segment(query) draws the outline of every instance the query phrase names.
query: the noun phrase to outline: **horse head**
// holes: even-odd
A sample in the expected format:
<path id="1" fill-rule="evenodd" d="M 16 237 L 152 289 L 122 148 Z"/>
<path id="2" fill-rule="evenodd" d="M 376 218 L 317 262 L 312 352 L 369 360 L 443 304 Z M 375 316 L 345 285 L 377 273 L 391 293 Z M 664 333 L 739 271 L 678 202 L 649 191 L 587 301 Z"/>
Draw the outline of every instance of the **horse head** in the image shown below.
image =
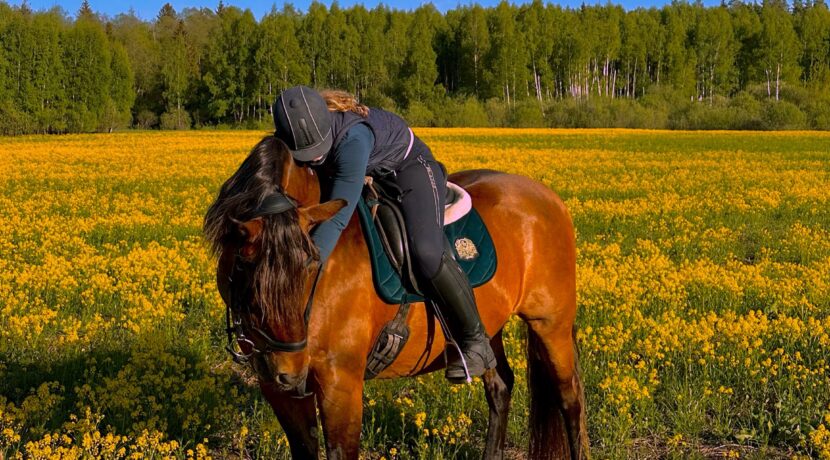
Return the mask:
<path id="1" fill-rule="evenodd" d="M 250 363 L 262 383 L 275 383 L 280 390 L 304 394 L 309 360 L 307 349 L 308 322 L 314 287 L 320 270 L 319 255 L 309 235 L 310 230 L 317 224 L 330 218 L 346 204 L 342 199 L 319 204 L 319 184 L 310 169 L 294 162 L 285 144 L 272 136 L 266 136 L 254 147 L 238 169 L 223 185 L 205 217 L 204 232 L 219 260 L 216 280 L 227 307 L 229 342 L 234 337 L 242 352 L 235 352 L 231 343 L 229 350 L 238 360 Z"/>

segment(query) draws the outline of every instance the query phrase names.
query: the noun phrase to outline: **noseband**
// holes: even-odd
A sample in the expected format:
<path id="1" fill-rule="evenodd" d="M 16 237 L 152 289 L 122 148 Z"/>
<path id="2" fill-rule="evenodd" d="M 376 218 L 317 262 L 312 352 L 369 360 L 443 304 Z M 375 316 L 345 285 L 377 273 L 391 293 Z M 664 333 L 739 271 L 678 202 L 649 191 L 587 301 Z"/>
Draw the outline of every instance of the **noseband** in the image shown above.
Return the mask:
<path id="1" fill-rule="evenodd" d="M 228 342 L 225 348 L 231 355 L 234 361 L 241 364 L 248 363 L 252 357 L 273 352 L 296 352 L 304 350 L 307 346 L 307 334 L 301 341 L 293 342 L 285 342 L 274 339 L 270 334 L 255 326 L 251 326 L 250 333 L 260 339 L 261 345 L 258 345 L 245 334 L 240 314 L 243 309 L 251 316 L 250 305 L 246 303 L 239 305 L 235 289 L 231 286 L 230 301 L 226 308 L 226 330 Z M 251 219 L 267 215 L 275 215 L 297 208 L 296 201 L 278 190 L 264 199 L 260 206 L 247 218 Z M 318 262 L 317 270 L 305 308 L 304 315 L 304 322 L 307 329 L 315 292 L 323 270 L 322 264 Z M 237 252 L 232 272 L 228 277 L 232 286 L 234 274 L 242 271 L 239 262 L 241 256 Z M 235 350 L 234 342 L 249 345 L 251 349 L 250 354 Z M 305 262 L 307 268 L 313 260 L 310 256 Z"/>

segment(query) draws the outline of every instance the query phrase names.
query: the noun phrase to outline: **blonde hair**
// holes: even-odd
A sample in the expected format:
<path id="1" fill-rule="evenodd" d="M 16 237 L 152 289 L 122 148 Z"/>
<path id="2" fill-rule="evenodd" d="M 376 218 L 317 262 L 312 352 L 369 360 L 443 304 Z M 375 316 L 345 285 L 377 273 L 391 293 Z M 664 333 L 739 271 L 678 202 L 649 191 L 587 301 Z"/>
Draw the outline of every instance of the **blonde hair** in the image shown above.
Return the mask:
<path id="1" fill-rule="evenodd" d="M 345 112 L 353 112 L 364 118 L 368 117 L 369 113 L 369 107 L 358 102 L 354 95 L 342 90 L 323 90 L 319 92 L 324 99 L 330 111 Z"/>

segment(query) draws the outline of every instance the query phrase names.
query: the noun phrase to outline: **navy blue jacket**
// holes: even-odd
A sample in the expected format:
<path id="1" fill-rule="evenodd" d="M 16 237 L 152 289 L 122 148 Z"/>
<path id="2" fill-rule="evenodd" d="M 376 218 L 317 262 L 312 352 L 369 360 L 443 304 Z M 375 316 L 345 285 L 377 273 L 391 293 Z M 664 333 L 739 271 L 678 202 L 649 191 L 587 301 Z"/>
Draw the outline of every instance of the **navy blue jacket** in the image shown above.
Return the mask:
<path id="1" fill-rule="evenodd" d="M 333 143 L 332 150 L 322 159 L 320 164 L 312 164 L 320 176 L 321 188 L 321 202 L 339 198 L 347 201 L 347 205 L 329 220 L 318 225 L 312 232 L 312 239 L 320 251 L 321 261 L 325 262 L 333 250 L 342 231 L 351 219 L 361 194 L 365 176 L 389 173 L 397 170 L 412 147 L 415 137 L 405 121 L 393 113 L 377 108 L 370 108 L 368 117 L 364 118 L 354 112 L 331 112 Z"/>
<path id="2" fill-rule="evenodd" d="M 347 201 L 347 205 L 339 211 L 330 219 L 321 223 L 313 229 L 311 236 L 320 253 L 321 261 L 325 262 L 333 250 L 342 231 L 348 223 L 356 207 L 357 201 L 360 197 L 367 168 L 369 158 L 375 139 L 373 133 L 366 124 L 361 123 L 350 127 L 337 146 L 333 147 L 333 151 L 328 154 L 321 165 L 312 166 L 319 175 L 321 184 L 321 202 L 339 198 Z"/>

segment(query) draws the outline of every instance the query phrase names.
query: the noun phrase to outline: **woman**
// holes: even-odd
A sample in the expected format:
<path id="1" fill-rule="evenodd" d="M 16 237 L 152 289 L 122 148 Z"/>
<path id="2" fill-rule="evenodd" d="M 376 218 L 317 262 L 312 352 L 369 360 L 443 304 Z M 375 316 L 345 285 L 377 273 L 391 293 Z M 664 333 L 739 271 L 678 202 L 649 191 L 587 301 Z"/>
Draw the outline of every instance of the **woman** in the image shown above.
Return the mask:
<path id="1" fill-rule="evenodd" d="M 478 376 L 497 364 L 479 316 L 473 292 L 468 279 L 446 247 L 443 229 L 443 214 L 447 180 L 445 168 L 435 160 L 429 148 L 417 137 L 400 117 L 386 111 L 361 105 L 350 94 L 340 91 L 326 91 L 322 94 L 304 86 L 296 86 L 281 92 L 274 105 L 275 135 L 287 145 L 296 161 L 310 164 L 319 174 L 323 201 L 341 198 L 349 203 L 331 219 L 318 225 L 312 232 L 312 239 L 319 249 L 322 263 L 330 255 L 342 231 L 348 223 L 360 198 L 365 175 L 383 176 L 394 181 L 403 192 L 401 206 L 416 274 L 424 294 L 436 301 L 451 327 L 464 356 L 470 376 Z M 445 376 L 452 382 L 459 383 L 466 381 L 464 366 L 459 356 L 450 350 Z"/>

